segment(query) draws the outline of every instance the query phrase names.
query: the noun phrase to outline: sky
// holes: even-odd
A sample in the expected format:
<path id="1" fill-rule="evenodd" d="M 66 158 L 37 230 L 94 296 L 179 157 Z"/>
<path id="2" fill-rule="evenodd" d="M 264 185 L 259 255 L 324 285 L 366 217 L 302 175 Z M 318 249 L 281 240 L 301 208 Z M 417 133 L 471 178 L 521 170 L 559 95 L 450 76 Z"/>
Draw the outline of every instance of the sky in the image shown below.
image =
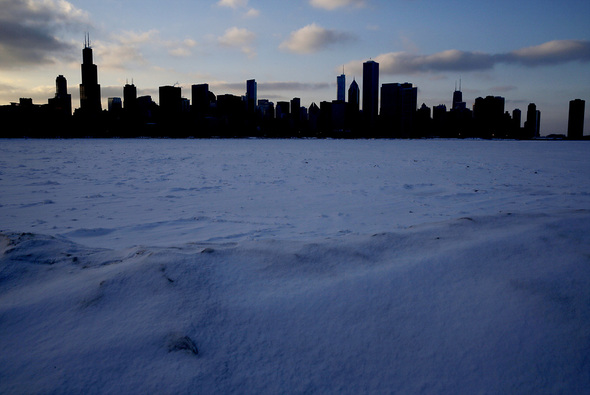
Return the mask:
<path id="1" fill-rule="evenodd" d="M 203 1 L 191 0 L 101 0 L 0 0 L 0 104 L 16 103 L 20 97 L 32 97 L 35 104 L 43 104 L 55 94 L 55 79 L 59 74 L 66 77 L 74 108 L 79 107 L 80 66 L 85 33 L 89 32 L 99 77 L 104 108 L 108 97 L 122 97 L 123 84 L 134 81 L 140 95 L 150 95 L 158 103 L 158 86 L 181 85 L 183 96 L 190 99 L 190 85 L 207 83 L 215 94 L 245 94 L 247 79 L 257 79 L 259 100 L 265 98 L 274 102 L 299 97 L 303 106 L 336 99 L 336 77 L 345 71 L 347 88 L 355 77 L 362 89 L 362 62 L 372 59 L 380 63 L 380 83 L 409 82 L 418 87 L 418 107 L 423 103 L 430 107 L 443 104 L 450 108 L 456 83 L 460 80 L 464 100 L 470 109 L 476 98 L 490 95 L 506 97 L 506 112 L 519 107 L 525 114 L 527 105 L 533 101 L 541 112 L 541 134 L 566 133 L 569 101 L 575 99 L 590 100 L 590 0 L 457 1 L 421 0 L 218 0 Z M 585 134 L 589 134 L 590 111 L 586 108 Z"/>

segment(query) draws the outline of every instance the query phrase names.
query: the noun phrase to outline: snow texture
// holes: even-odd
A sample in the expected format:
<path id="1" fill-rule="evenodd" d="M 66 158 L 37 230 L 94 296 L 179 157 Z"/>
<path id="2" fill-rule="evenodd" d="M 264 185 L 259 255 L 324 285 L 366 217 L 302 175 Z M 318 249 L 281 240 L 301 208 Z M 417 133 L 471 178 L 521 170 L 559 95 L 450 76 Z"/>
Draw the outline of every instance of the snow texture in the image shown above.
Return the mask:
<path id="1" fill-rule="evenodd" d="M 585 393 L 590 387 L 590 146 L 585 142 L 258 140 L 1 140 L 0 153 L 0 393 L 491 393 Z"/>

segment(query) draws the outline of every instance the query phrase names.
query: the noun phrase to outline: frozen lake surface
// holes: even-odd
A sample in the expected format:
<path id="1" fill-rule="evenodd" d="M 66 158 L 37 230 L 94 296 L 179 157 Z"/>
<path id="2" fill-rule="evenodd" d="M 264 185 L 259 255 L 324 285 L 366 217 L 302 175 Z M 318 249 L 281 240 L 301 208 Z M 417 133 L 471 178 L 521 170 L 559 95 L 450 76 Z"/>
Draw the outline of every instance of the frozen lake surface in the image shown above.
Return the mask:
<path id="1" fill-rule="evenodd" d="M 0 140 L 0 393 L 424 393 L 584 393 L 590 384 L 590 142 L 553 141 L 393 140 Z"/>
<path id="2" fill-rule="evenodd" d="M 118 248 L 136 245 L 168 246 L 191 242 L 216 242 L 254 239 L 313 240 L 350 234 L 363 235 L 402 229 L 412 225 L 477 215 L 492 215 L 509 212 L 530 213 L 587 208 L 590 200 L 590 144 L 585 142 L 452 141 L 436 140 L 413 141 L 273 140 L 79 140 L 5 141 L 0 146 L 0 229 L 60 235 L 87 245 Z"/>

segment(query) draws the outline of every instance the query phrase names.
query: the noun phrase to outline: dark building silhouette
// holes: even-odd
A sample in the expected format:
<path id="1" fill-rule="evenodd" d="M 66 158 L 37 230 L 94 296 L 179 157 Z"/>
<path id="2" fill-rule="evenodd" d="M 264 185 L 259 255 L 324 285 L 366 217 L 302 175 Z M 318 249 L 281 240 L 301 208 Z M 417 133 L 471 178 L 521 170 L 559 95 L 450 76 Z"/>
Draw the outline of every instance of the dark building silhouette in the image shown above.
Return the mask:
<path id="1" fill-rule="evenodd" d="M 279 120 L 284 120 L 289 118 L 290 114 L 290 102 L 284 101 L 278 101 L 276 105 L 276 119 Z"/>
<path id="2" fill-rule="evenodd" d="M 182 111 L 182 105 L 181 88 L 174 86 L 160 86 L 159 89 L 159 100 L 160 112 L 163 117 L 176 116 Z"/>
<path id="3" fill-rule="evenodd" d="M 221 136 L 230 137 L 240 137 L 243 132 L 240 126 L 242 125 L 245 117 L 245 107 L 241 96 L 237 96 L 229 94 L 217 96 L 217 102 L 216 113 L 218 120 L 218 131 Z"/>
<path id="4" fill-rule="evenodd" d="M 247 105 L 247 109 L 249 113 L 254 113 L 255 109 L 256 109 L 257 99 L 257 84 L 255 80 L 251 79 L 246 82 L 247 87 L 246 96 Z"/>
<path id="5" fill-rule="evenodd" d="M 144 95 L 146 96 L 141 96 L 137 98 L 138 113 L 144 122 L 152 122 L 152 120 L 155 115 L 156 110 L 157 106 L 150 95 Z"/>
<path id="6" fill-rule="evenodd" d="M 520 130 L 522 121 L 522 117 L 521 110 L 519 109 L 514 109 L 512 113 L 512 117 L 513 129 L 517 131 Z"/>
<path id="7" fill-rule="evenodd" d="M 413 137 L 422 137 L 433 136 L 431 110 L 424 102 L 419 109 L 415 112 L 415 116 L 414 133 Z"/>
<path id="8" fill-rule="evenodd" d="M 455 85 L 455 90 L 453 93 L 452 110 L 461 110 L 466 108 L 466 103 L 463 101 L 461 87 L 461 83 L 458 90 L 456 86 Z"/>
<path id="9" fill-rule="evenodd" d="M 346 103 L 344 101 L 336 100 L 331 103 L 331 131 L 340 133 L 345 130 Z"/>
<path id="10" fill-rule="evenodd" d="M 384 131 L 386 137 L 413 137 L 414 127 L 414 121 L 417 104 L 417 88 L 410 83 L 388 83 L 381 86 L 381 118 Z"/>
<path id="11" fill-rule="evenodd" d="M 378 99 L 379 95 L 379 64 L 373 60 L 369 60 L 363 64 L 363 101 L 362 105 L 365 122 L 365 126 L 374 127 L 376 124 L 378 116 L 379 103 Z"/>
<path id="12" fill-rule="evenodd" d="M 473 116 L 475 123 L 476 130 L 473 134 L 477 137 L 491 138 L 494 137 L 505 137 L 506 130 L 508 126 L 504 124 L 504 119 L 505 98 L 498 96 L 486 96 L 486 98 L 478 97 L 475 101 L 473 108 Z"/>
<path id="13" fill-rule="evenodd" d="M 568 126 L 567 135 L 568 139 L 582 139 L 583 137 L 584 120 L 585 106 L 585 101 L 580 99 L 576 99 L 569 102 Z"/>
<path id="14" fill-rule="evenodd" d="M 320 109 L 315 102 L 312 102 L 308 109 L 309 129 L 311 133 L 317 133 L 319 127 L 320 117 Z"/>
<path id="15" fill-rule="evenodd" d="M 290 101 L 291 119 L 292 123 L 291 127 L 295 129 L 296 131 L 300 130 L 302 119 L 303 121 L 301 114 L 301 102 L 300 98 L 294 98 Z"/>
<path id="16" fill-rule="evenodd" d="M 527 108 L 527 118 L 525 122 L 524 129 L 524 138 L 532 138 L 540 136 L 540 111 L 536 110 L 536 106 L 534 103 L 530 103 Z"/>
<path id="17" fill-rule="evenodd" d="M 205 116 L 209 114 L 210 110 L 210 99 L 209 84 L 197 84 L 191 86 L 191 93 L 192 105 L 191 109 L 194 114 L 198 116 Z"/>
<path id="18" fill-rule="evenodd" d="M 353 81 L 350 86 L 348 92 L 348 101 L 350 108 L 354 111 L 359 112 L 360 108 L 360 90 L 358 84 L 354 78 Z"/>
<path id="19" fill-rule="evenodd" d="M 137 90 L 136 86 L 132 83 L 133 84 L 125 84 L 123 91 L 123 107 L 127 113 L 134 113 L 137 109 Z"/>
<path id="20" fill-rule="evenodd" d="M 339 76 L 337 76 L 337 98 L 336 100 L 340 101 L 345 102 L 346 86 L 346 78 L 344 73 Z"/>
<path id="21" fill-rule="evenodd" d="M 258 109 L 261 117 L 263 121 L 265 120 L 267 121 L 274 120 L 275 116 L 275 114 L 274 103 L 266 99 L 259 99 L 258 102 Z"/>
<path id="22" fill-rule="evenodd" d="M 102 110 L 101 103 L 100 85 L 98 83 L 98 71 L 97 67 L 93 62 L 93 54 L 88 34 L 85 38 L 85 46 L 82 52 L 83 54 L 83 62 L 81 66 L 82 78 L 82 82 L 80 85 L 80 108 L 83 113 L 98 113 Z"/>
<path id="23" fill-rule="evenodd" d="M 111 113 L 118 114 L 122 112 L 122 101 L 120 97 L 109 97 L 108 100 L 108 112 Z"/>
<path id="24" fill-rule="evenodd" d="M 49 106 L 52 111 L 56 114 L 60 114 L 65 117 L 68 117 L 72 115 L 71 95 L 67 93 L 67 80 L 63 75 L 59 75 L 56 79 L 56 92 L 54 98 L 49 99 Z"/>

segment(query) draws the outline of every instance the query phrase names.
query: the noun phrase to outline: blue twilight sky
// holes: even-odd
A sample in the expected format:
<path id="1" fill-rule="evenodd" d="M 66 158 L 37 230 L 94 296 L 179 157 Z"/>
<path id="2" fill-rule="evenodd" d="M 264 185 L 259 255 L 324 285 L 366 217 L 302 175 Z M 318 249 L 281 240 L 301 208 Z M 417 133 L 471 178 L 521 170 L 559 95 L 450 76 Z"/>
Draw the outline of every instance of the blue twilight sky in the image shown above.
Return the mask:
<path id="1" fill-rule="evenodd" d="M 55 93 L 55 77 L 61 73 L 67 78 L 74 108 L 79 106 L 80 63 L 85 31 L 89 32 L 98 68 L 104 106 L 108 97 L 121 96 L 124 83 L 133 79 L 140 95 L 150 95 L 158 102 L 158 86 L 178 83 L 183 89 L 183 96 L 190 99 L 190 84 L 208 83 L 214 93 L 245 94 L 245 79 L 255 78 L 258 83 L 258 97 L 277 101 L 300 97 L 304 106 L 336 98 L 336 77 L 344 68 L 348 87 L 354 76 L 362 88 L 362 62 L 372 58 L 380 63 L 380 82 L 410 82 L 418 87 L 418 104 L 450 106 L 455 82 L 461 79 L 464 99 L 470 108 L 478 96 L 497 95 L 505 97 L 507 112 L 519 107 L 524 113 L 529 102 L 534 102 L 541 111 L 541 135 L 566 132 L 569 100 L 580 98 L 590 103 L 590 0 L 453 1 L 415 0 L 297 0 L 287 1 L 253 0 L 140 0 L 80 0 L 0 0 L 0 105 L 16 101 L 21 97 L 32 97 L 35 103 L 44 103 Z M 589 134 L 590 107 L 586 112 L 585 133 Z"/>

